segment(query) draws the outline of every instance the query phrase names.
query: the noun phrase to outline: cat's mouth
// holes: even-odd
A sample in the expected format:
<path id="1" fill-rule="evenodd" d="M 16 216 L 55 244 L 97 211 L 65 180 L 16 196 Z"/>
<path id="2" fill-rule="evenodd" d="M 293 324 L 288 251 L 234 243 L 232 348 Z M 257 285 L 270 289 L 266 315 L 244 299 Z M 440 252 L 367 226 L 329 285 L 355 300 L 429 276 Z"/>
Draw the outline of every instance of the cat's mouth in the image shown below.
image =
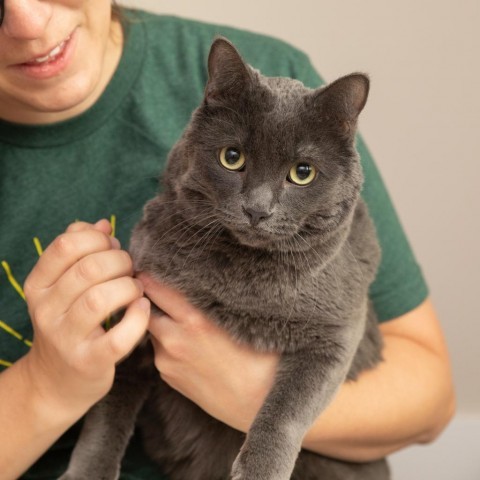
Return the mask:
<path id="1" fill-rule="evenodd" d="M 278 249 L 278 245 L 288 241 L 295 232 L 272 231 L 259 225 L 257 226 L 236 226 L 235 228 L 229 227 L 229 230 L 234 237 L 238 240 L 240 244 L 250 247 L 258 248 L 262 247 L 264 248 L 268 247 Z"/>
<path id="2" fill-rule="evenodd" d="M 289 224 L 279 224 L 271 219 L 252 224 L 251 222 L 227 212 L 222 212 L 223 214 L 220 220 L 223 225 L 240 244 L 251 247 L 259 247 L 277 250 L 280 244 L 288 242 L 298 231 Z"/>

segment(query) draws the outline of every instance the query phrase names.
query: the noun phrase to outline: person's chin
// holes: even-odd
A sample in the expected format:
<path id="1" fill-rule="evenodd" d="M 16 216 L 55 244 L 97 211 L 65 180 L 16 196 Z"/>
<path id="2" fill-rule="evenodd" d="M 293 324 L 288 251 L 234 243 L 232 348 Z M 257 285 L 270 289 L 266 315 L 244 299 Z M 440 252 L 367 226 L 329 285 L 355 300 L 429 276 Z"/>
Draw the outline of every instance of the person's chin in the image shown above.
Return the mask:
<path id="1" fill-rule="evenodd" d="M 31 98 L 29 104 L 40 114 L 52 114 L 52 116 L 58 115 L 58 121 L 63 120 L 82 113 L 95 103 L 102 92 L 96 93 L 99 89 L 99 75 L 93 74 L 84 71 L 76 75 L 73 75 L 57 85 L 47 89 L 42 92 L 38 92 L 36 96 Z"/>
<path id="2" fill-rule="evenodd" d="M 100 94 L 96 94 L 98 87 L 99 79 L 91 76 L 83 75 L 79 75 L 78 77 L 72 79 L 57 89 L 55 94 L 50 97 L 48 105 L 44 106 L 53 112 L 60 112 L 68 110 L 84 110 L 95 103 Z"/>

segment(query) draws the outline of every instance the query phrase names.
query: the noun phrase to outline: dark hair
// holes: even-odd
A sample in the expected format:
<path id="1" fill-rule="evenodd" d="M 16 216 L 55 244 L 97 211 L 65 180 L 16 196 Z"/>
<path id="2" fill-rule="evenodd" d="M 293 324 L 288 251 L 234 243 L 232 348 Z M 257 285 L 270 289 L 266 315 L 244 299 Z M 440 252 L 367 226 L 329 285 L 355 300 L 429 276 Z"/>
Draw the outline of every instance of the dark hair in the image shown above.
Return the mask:
<path id="1" fill-rule="evenodd" d="M 112 18 L 118 20 L 122 23 L 124 22 L 125 18 L 124 11 L 123 13 L 123 8 L 114 0 L 112 0 Z M 0 0 L 0 1 L 4 1 L 2 0 Z"/>
<path id="2" fill-rule="evenodd" d="M 4 14 L 4 0 L 0 0 L 0 26 L 2 25 Z"/>

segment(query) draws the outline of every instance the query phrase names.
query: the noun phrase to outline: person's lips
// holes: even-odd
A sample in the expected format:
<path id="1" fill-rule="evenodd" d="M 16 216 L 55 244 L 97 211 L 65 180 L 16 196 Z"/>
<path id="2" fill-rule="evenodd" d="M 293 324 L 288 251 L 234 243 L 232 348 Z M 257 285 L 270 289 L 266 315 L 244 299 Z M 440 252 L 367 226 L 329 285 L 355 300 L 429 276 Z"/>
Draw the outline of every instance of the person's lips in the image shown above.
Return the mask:
<path id="1" fill-rule="evenodd" d="M 12 65 L 13 69 L 20 73 L 36 79 L 47 79 L 59 75 L 70 64 L 76 44 L 77 38 L 77 30 L 74 30 L 70 35 L 47 51 L 38 55 L 24 62 Z"/>
<path id="2" fill-rule="evenodd" d="M 63 53 L 66 46 L 71 37 L 70 34 L 67 38 L 48 52 L 42 55 L 40 55 L 32 60 L 22 64 L 29 65 L 37 65 L 53 61 L 59 56 Z"/>

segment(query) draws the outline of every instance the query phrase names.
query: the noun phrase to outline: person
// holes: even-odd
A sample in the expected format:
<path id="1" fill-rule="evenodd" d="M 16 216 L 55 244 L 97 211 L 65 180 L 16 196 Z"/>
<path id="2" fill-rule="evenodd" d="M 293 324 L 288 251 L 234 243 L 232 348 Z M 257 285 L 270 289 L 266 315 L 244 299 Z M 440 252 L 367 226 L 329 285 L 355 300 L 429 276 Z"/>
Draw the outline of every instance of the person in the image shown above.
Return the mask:
<path id="1" fill-rule="evenodd" d="M 0 478 L 55 478 L 64 471 L 84 413 L 111 388 L 116 364 L 129 353 L 148 330 L 152 336 L 158 373 L 172 386 L 215 417 L 237 429 L 247 431 L 272 382 L 278 360 L 277 355 L 256 352 L 239 345 L 190 304 L 182 294 L 141 274 L 134 279 L 131 259 L 126 251 L 130 229 L 140 217 L 142 205 L 157 192 L 157 178 L 167 155 L 202 96 L 206 78 L 205 61 L 212 38 L 220 32 L 234 42 L 247 60 L 267 75 L 293 76 L 313 88 L 322 82 L 303 53 L 281 42 L 264 36 L 172 17 L 122 10 L 107 0 L 4 0 L 0 30 L 0 203 L 2 268 L 0 272 L 0 439 Z M 304 448 L 334 457 L 360 462 L 375 459 L 411 444 L 433 441 L 446 425 L 454 412 L 454 395 L 445 341 L 423 278 L 378 173 L 361 138 L 358 143 L 366 179 L 363 194 L 376 225 L 382 247 L 382 264 L 371 292 L 384 340 L 384 361 L 354 382 L 344 384 L 333 402 L 314 423 L 304 439 Z M 145 458 L 135 436 L 124 460 L 122 478 L 159 478 L 158 469 Z M 110 313 L 126 307 L 122 322 L 107 331 L 102 325 Z M 150 318 L 150 306 L 145 294 L 166 314 Z"/>

